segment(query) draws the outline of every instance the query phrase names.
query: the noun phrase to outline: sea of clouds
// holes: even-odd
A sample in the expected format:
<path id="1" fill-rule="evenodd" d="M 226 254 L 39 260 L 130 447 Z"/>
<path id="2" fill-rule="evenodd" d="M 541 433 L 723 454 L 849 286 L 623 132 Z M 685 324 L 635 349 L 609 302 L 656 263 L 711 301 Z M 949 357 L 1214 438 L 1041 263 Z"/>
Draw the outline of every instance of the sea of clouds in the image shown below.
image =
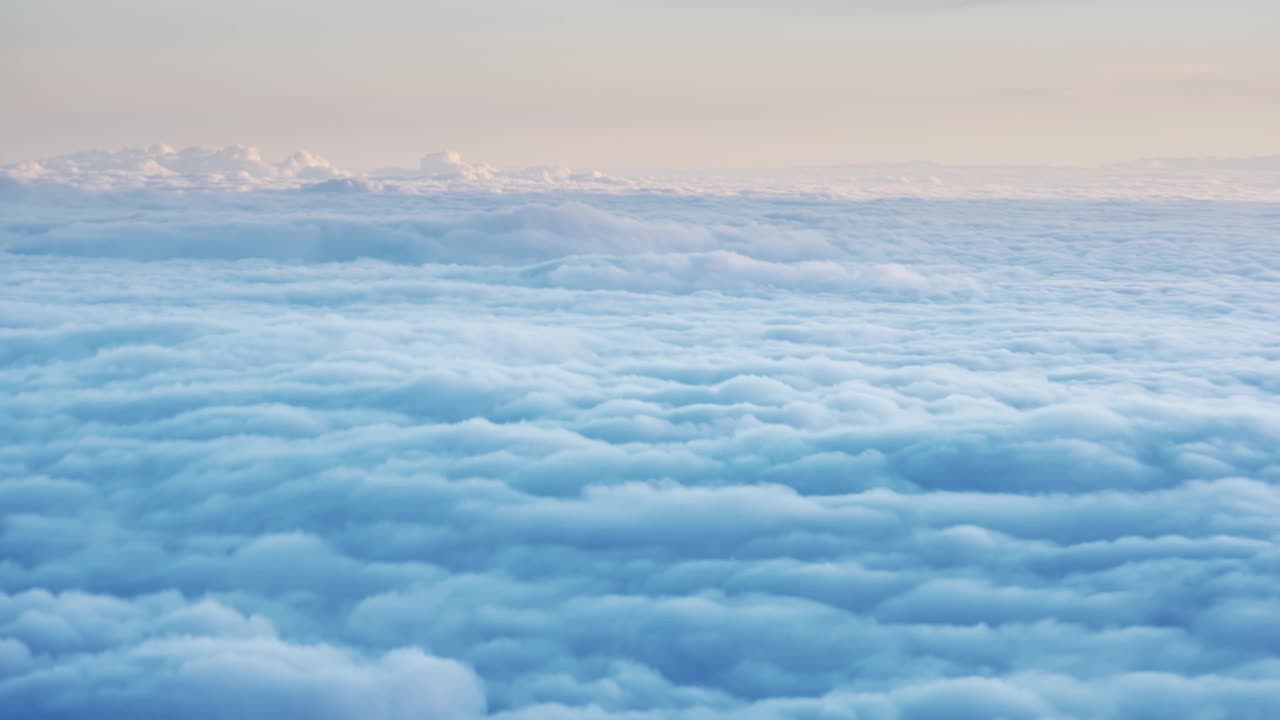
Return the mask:
<path id="1" fill-rule="evenodd" d="M 0 170 L 0 716 L 30 718 L 673 720 L 783 719 L 945 720 L 1272 719 L 1280 715 L 1280 185 L 1269 161 L 1086 169 L 887 169 L 633 178 L 555 168 L 509 172 L 438 153 L 414 168 L 354 174 L 304 152 L 271 164 L 250 148 L 176 150 L 159 146 L 22 163 Z"/>

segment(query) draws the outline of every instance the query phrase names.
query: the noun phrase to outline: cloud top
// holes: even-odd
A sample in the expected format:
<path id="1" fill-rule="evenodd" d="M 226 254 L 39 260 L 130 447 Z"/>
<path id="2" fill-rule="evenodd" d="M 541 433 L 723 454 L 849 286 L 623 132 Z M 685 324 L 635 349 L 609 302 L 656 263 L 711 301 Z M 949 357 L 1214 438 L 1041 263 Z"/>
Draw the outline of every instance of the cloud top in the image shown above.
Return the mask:
<path id="1" fill-rule="evenodd" d="M 1227 199 L 1274 202 L 1280 199 L 1275 158 L 1169 158 L 1096 166 L 949 166 L 930 163 L 692 171 L 634 170 L 621 174 L 551 165 L 501 169 L 487 163 L 468 160 L 455 150 L 423 154 L 416 167 L 394 167 L 363 171 L 338 167 L 313 152 L 298 151 L 277 162 L 269 162 L 256 148 L 240 145 L 218 148 L 191 147 L 178 150 L 164 144 L 146 147 L 87 151 L 0 166 L 0 200 L 15 184 L 80 188 L 95 191 L 249 191 L 261 189 L 409 194 L 431 194 L 467 191 L 493 193 L 675 194 L 685 196 L 722 196 L 825 197 L 855 199 L 910 197 L 920 198 L 1131 199 Z"/>
<path id="2" fill-rule="evenodd" d="M 260 168 L 266 183 L 107 189 L 9 178 L 0 190 L 0 715 L 71 720 L 106 717 L 654 720 L 1027 718 L 1129 720 L 1163 717 L 1273 718 L 1279 714 L 1280 354 L 1273 327 L 1280 312 L 1277 204 L 1260 200 L 847 197 L 825 193 L 704 190 L 536 190 L 416 177 L 283 178 L 322 164 L 302 156 L 283 169 L 238 151 L 191 161 L 196 169 Z M 76 161 L 86 175 L 135 168 L 136 158 Z"/>

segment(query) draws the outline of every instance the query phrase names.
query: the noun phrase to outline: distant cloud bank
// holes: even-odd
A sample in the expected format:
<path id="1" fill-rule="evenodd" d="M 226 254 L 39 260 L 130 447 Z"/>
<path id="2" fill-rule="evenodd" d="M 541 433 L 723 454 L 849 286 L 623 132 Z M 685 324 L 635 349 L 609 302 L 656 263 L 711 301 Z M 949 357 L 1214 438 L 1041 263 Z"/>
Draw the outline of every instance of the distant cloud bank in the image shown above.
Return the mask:
<path id="1" fill-rule="evenodd" d="M 30 186 L 70 187 L 90 191 L 164 190 L 197 191 L 299 190 L 324 193 L 385 193 L 416 194 L 467 190 L 489 192 L 671 193 L 701 195 L 783 195 L 862 199 L 882 197 L 1125 198 L 1182 198 L 1280 201 L 1280 157 L 1151 159 L 1122 164 L 1090 166 L 951 166 L 927 163 L 693 171 L 638 170 L 621 173 L 571 169 L 556 164 L 503 170 L 484 162 L 470 162 L 455 150 L 424 154 L 416 167 L 389 167 L 365 172 L 341 168 L 312 152 L 298 151 L 278 162 L 267 162 L 255 148 L 237 145 L 219 149 L 194 147 L 177 150 L 165 144 L 146 147 L 88 151 L 0 166 L 0 193 Z"/>

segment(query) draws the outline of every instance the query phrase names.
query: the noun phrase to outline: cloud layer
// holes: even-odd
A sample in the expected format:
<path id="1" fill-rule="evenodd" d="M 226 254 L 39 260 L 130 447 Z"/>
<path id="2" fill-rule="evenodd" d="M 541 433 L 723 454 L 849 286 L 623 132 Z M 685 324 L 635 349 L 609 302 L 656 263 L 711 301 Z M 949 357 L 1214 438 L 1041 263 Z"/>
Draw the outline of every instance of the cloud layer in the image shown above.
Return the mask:
<path id="1" fill-rule="evenodd" d="M 278 162 L 270 162 L 255 148 L 240 145 L 218 148 L 156 146 L 94 150 L 0 166 L 0 199 L 36 187 L 47 193 L 71 188 L 94 192 L 157 190 L 164 191 L 230 191 L 299 190 L 323 194 L 357 194 L 434 195 L 442 192 L 625 195 L 735 196 L 846 199 L 909 198 L 1058 199 L 1174 199 L 1280 201 L 1280 157 L 1206 158 L 1158 158 L 1129 163 L 1089 166 L 955 166 L 924 162 L 871 165 L 765 168 L 710 171 L 632 170 L 622 175 L 550 165 L 507 169 L 465 159 L 456 151 L 426 153 L 414 167 L 381 168 L 365 172 L 339 167 L 313 152 L 297 151 Z"/>
<path id="2" fill-rule="evenodd" d="M 300 185 L 244 192 L 154 189 L 93 192 L 17 179 L 0 190 L 0 509 L 0 708 L 30 717 L 609 718 L 1271 718 L 1280 712 L 1280 410 L 1280 345 L 1272 328 L 1280 309 L 1277 205 L 1243 201 L 905 198 L 871 200 L 643 192 L 300 192 Z"/>

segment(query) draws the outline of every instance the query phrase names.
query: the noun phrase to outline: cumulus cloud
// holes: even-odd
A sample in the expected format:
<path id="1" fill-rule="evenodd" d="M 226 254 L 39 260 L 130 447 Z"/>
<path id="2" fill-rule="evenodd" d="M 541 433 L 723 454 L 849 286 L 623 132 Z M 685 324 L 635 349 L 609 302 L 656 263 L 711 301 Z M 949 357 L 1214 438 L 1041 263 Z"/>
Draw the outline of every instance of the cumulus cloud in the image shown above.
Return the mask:
<path id="1" fill-rule="evenodd" d="M 11 661 L 0 672 L 0 705 L 32 718 L 126 717 L 273 718 L 294 714 L 317 718 L 371 717 L 392 720 L 427 717 L 460 720 L 484 715 L 483 690 L 474 675 L 463 666 L 408 648 L 389 651 L 373 661 L 324 644 L 302 645 L 282 641 L 262 616 L 247 617 L 215 601 L 188 603 L 175 593 L 146 595 L 127 601 L 113 597 L 70 592 L 55 595 L 39 590 L 0 596 L 0 630 L 6 634 Z"/>
<path id="2" fill-rule="evenodd" d="M 635 183 L 594 170 L 576 171 L 559 165 L 502 170 L 484 162 L 468 162 L 456 150 L 424 154 L 416 168 L 384 168 L 365 173 L 339 168 L 314 152 L 296 151 L 280 162 L 268 162 L 256 148 L 240 145 L 217 148 L 190 147 L 179 150 L 165 144 L 112 150 L 90 150 L 39 160 L 29 160 L 0 166 L 0 194 L 11 184 L 55 185 L 99 192 L 145 189 L 246 191 L 268 189 L 297 189 L 324 192 L 380 192 L 417 193 L 459 190 L 494 192 L 575 190 L 612 191 L 634 189 Z"/>
<path id="3" fill-rule="evenodd" d="M 424 195 L 480 192 L 537 195 L 575 194 L 596 196 L 677 195 L 690 198 L 735 197 L 810 199 L 817 197 L 858 200 L 892 198 L 1169 199 L 1280 201 L 1280 181 L 1275 157 L 1217 158 L 1160 158 L 1101 166 L 945 166 L 926 162 L 720 171 L 633 171 L 625 176 L 553 165 L 500 169 L 486 162 L 467 160 L 457 151 L 432 152 L 422 156 L 416 167 L 392 167 L 363 172 L 338 167 L 312 152 L 298 151 L 278 162 L 268 162 L 256 148 L 239 145 L 219 148 L 155 146 L 87 151 L 0 166 L 0 199 L 35 190 L 79 189 L 100 193 L 158 190 L 242 192 L 268 189 L 334 193 L 382 193 Z"/>
<path id="4" fill-rule="evenodd" d="M 1270 718 L 1278 714 L 1280 449 L 1276 204 L 1233 200 L 901 197 L 854 201 L 821 194 L 694 192 L 399 192 L 372 178 L 340 177 L 248 192 L 161 186 L 98 193 L 16 179 L 0 192 L 0 654 L 0 713 L 26 717 L 633 718 Z"/>
<path id="5" fill-rule="evenodd" d="M 468 180 L 482 180 L 492 179 L 497 171 L 486 163 L 474 164 L 468 163 L 463 161 L 460 153 L 452 150 L 424 155 L 420 160 L 418 171 L 423 177 L 456 178 Z"/>
<path id="6" fill-rule="evenodd" d="M 304 151 L 296 152 L 281 163 L 268 163 L 255 148 L 239 145 L 216 149 L 193 147 L 177 150 L 167 144 L 112 150 L 95 150 L 69 154 L 38 161 L 28 161 L 3 168 L 10 177 L 31 180 L 45 180 L 85 187 L 105 189 L 151 185 L 180 186 L 193 184 L 230 186 L 255 185 L 275 180 L 324 180 L 348 175 L 320 156 Z"/>

